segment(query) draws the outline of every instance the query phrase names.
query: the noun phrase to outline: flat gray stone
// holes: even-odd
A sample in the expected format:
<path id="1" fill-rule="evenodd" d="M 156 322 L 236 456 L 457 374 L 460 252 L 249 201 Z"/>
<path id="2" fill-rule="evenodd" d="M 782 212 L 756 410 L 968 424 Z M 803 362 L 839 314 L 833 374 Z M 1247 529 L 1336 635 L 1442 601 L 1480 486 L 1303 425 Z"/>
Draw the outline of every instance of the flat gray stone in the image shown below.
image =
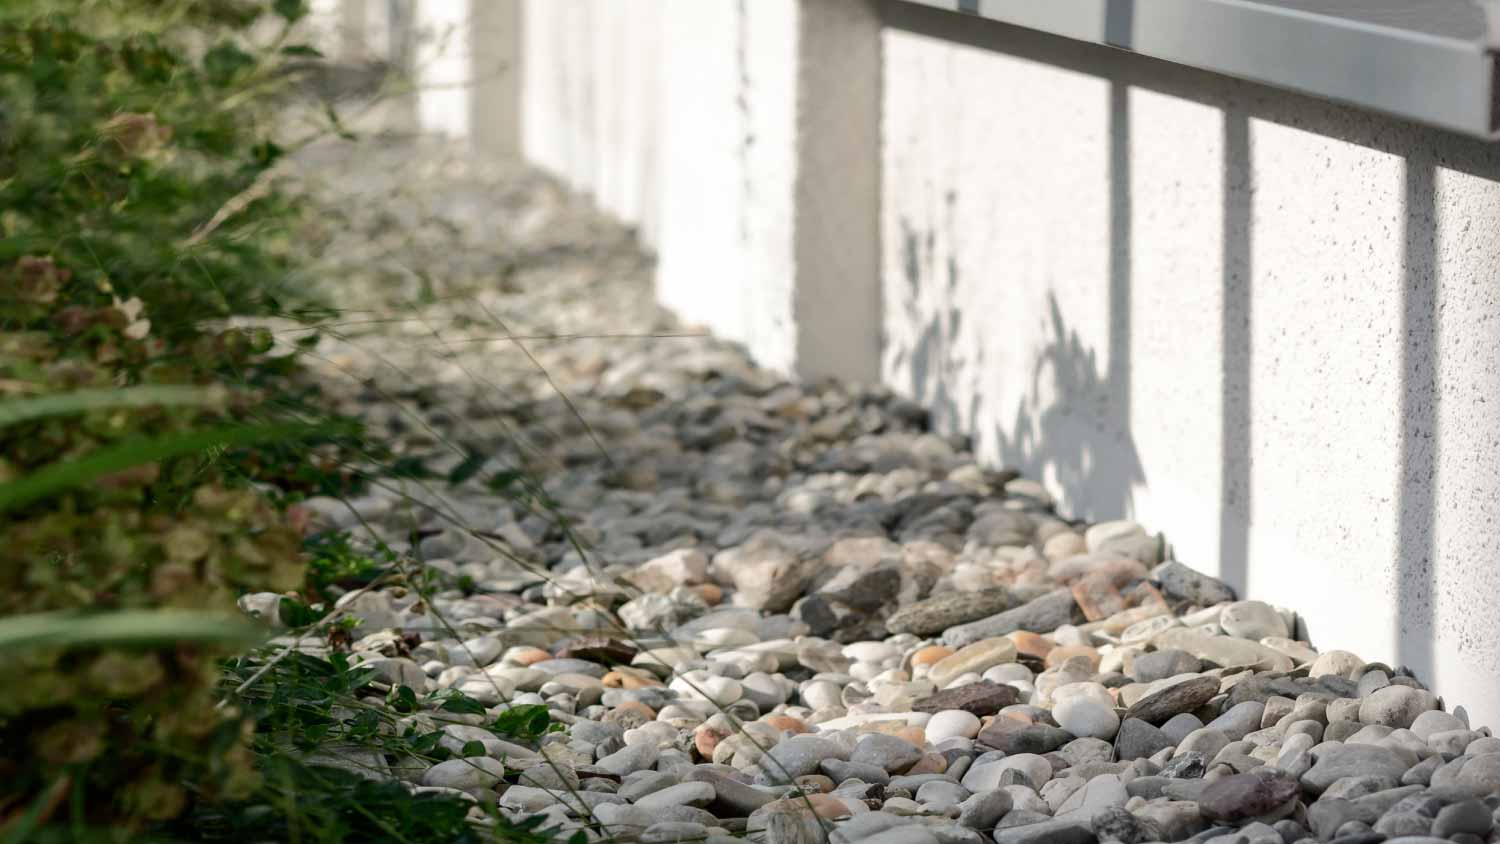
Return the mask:
<path id="1" fill-rule="evenodd" d="M 970 592 L 947 592 L 912 604 L 896 611 L 886 621 L 886 628 L 891 634 L 908 633 L 920 636 L 927 636 L 939 633 L 951 627 L 987 617 L 1016 607 L 1016 597 L 1008 590 L 1001 588 Z"/>
<path id="2" fill-rule="evenodd" d="M 1041 633 L 1050 632 L 1065 624 L 1081 622 L 1084 618 L 1069 588 L 1055 590 L 1015 608 L 975 621 L 951 627 L 945 630 L 942 637 L 944 644 L 957 648 L 988 638 L 1003 636 L 1016 631 L 1024 631 Z"/>
<path id="3" fill-rule="evenodd" d="M 1220 683 L 1217 677 L 1201 676 L 1185 680 L 1144 696 L 1127 710 L 1125 718 L 1135 718 L 1154 724 L 1162 723 L 1176 715 L 1197 709 L 1218 694 Z"/>

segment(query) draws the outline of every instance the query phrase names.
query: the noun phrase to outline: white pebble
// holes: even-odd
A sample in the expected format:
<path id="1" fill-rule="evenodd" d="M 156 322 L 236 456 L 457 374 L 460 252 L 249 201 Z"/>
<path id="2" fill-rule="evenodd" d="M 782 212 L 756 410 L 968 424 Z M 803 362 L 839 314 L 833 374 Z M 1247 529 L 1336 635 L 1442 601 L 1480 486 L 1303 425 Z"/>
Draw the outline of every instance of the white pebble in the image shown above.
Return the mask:
<path id="1" fill-rule="evenodd" d="M 972 713 L 962 710 L 946 710 L 934 714 L 926 726 L 926 737 L 929 742 L 935 743 L 944 739 L 955 737 L 973 738 L 978 734 L 981 724 L 980 719 Z"/>
<path id="2" fill-rule="evenodd" d="M 1054 718 L 1063 729 L 1077 737 L 1090 737 L 1108 740 L 1113 738 L 1118 731 L 1120 722 L 1118 717 L 1113 710 L 1091 697 L 1079 695 L 1066 698 L 1056 703 L 1052 712 Z"/>

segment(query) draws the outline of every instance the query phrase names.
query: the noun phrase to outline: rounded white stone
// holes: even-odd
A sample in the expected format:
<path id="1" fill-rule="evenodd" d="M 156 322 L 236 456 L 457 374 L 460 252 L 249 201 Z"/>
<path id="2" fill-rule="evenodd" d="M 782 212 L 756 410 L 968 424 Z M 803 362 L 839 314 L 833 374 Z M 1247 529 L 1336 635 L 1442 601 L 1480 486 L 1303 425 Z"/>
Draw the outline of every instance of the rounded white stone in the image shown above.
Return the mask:
<path id="1" fill-rule="evenodd" d="M 710 701 L 720 706 L 726 706 L 740 699 L 743 693 L 742 685 L 732 678 L 705 674 L 698 672 L 691 672 L 678 678 L 671 683 L 670 688 L 689 700 Z"/>
<path id="2" fill-rule="evenodd" d="M 1289 632 L 1286 622 L 1278 611 L 1268 604 L 1260 601 L 1248 600 L 1230 604 L 1224 608 L 1219 617 L 1219 625 L 1227 635 L 1255 641 L 1270 637 L 1286 638 Z"/>
<path id="3" fill-rule="evenodd" d="M 926 739 L 934 743 L 953 737 L 974 738 L 980 730 L 981 722 L 978 716 L 963 710 L 946 710 L 934 714 L 926 726 Z"/>
<path id="4" fill-rule="evenodd" d="M 1098 738 L 1108 740 L 1113 738 L 1118 731 L 1120 722 L 1112 708 L 1108 707 L 1091 697 L 1079 695 L 1067 698 L 1056 703 L 1052 713 L 1059 726 L 1075 736 Z"/>
<path id="5" fill-rule="evenodd" d="M 993 666 L 985 671 L 981 678 L 999 684 L 1004 684 L 1018 681 L 1030 684 L 1033 680 L 1033 674 L 1027 667 L 1019 663 L 1007 663 Z"/>
<path id="6" fill-rule="evenodd" d="M 714 628 L 698 632 L 693 638 L 693 643 L 699 647 L 708 648 L 734 648 L 756 644 L 758 640 L 754 633 L 736 628 Z"/>
<path id="7" fill-rule="evenodd" d="M 1087 681 L 1064 684 L 1058 687 L 1052 693 L 1053 700 L 1058 702 L 1076 698 L 1090 699 L 1108 708 L 1113 708 L 1114 700 L 1107 689 L 1100 683 Z"/>
<path id="8" fill-rule="evenodd" d="M 803 685 L 799 692 L 801 700 L 805 705 L 814 709 L 822 709 L 842 706 L 841 689 L 831 681 L 821 680 L 813 680 Z"/>
<path id="9" fill-rule="evenodd" d="M 899 649 L 893 645 L 884 642 L 870 641 L 851 643 L 843 648 L 843 655 L 859 662 L 877 664 L 893 657 L 899 657 Z"/>

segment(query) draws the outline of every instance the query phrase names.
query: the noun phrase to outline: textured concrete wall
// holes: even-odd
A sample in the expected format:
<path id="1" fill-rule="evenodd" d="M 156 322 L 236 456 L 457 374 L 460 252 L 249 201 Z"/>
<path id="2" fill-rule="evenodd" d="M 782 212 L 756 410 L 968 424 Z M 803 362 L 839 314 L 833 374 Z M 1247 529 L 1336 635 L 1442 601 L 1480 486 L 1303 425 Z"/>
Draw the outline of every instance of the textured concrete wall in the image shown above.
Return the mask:
<path id="1" fill-rule="evenodd" d="M 767 0 L 753 5 L 735 0 L 671 0 L 665 4 L 661 141 L 662 153 L 658 288 L 662 301 L 687 320 L 746 344 L 755 356 L 773 368 L 790 369 L 795 352 L 792 298 L 792 217 L 796 47 L 796 12 L 794 0 Z"/>
<path id="2" fill-rule="evenodd" d="M 1439 691 L 1500 726 L 1500 643 L 1492 612 L 1500 581 L 1500 149 L 1443 133 L 1138 57 L 927 10 L 895 6 L 885 38 L 883 254 L 886 381 L 932 406 L 942 427 L 973 432 L 984 455 L 1043 479 L 1079 516 L 1133 515 L 1165 533 L 1182 560 L 1222 575 L 1251 595 L 1302 610 L 1316 644 L 1410 665 Z"/>
<path id="3" fill-rule="evenodd" d="M 473 72 L 469 33 L 470 0 L 415 0 L 413 21 L 415 26 L 414 81 L 417 87 L 416 113 L 421 130 L 457 137 L 468 137 L 470 125 L 470 106 Z M 477 3 L 492 0 L 472 0 Z"/>
<path id="4" fill-rule="evenodd" d="M 657 235 L 660 142 L 664 125 L 658 109 L 666 6 L 657 0 L 520 0 L 520 39 L 516 49 L 526 57 L 520 75 L 520 147 L 525 157 L 560 178 L 569 188 L 591 194 L 606 211 L 641 228 L 644 241 L 654 246 Z"/>
<path id="5" fill-rule="evenodd" d="M 521 156 L 520 117 L 520 84 L 523 61 L 521 50 L 521 0 L 476 0 L 470 4 L 470 17 L 466 31 L 470 61 L 469 136 L 475 152 L 489 159 L 513 159 Z"/>
<path id="6" fill-rule="evenodd" d="M 855 0 L 527 0 L 523 10 L 522 138 L 525 155 L 624 220 L 640 224 L 645 242 L 659 251 L 658 286 L 662 301 L 687 320 L 744 343 L 766 366 L 811 376 L 834 375 L 872 380 L 878 375 L 879 13 L 875 3 Z"/>

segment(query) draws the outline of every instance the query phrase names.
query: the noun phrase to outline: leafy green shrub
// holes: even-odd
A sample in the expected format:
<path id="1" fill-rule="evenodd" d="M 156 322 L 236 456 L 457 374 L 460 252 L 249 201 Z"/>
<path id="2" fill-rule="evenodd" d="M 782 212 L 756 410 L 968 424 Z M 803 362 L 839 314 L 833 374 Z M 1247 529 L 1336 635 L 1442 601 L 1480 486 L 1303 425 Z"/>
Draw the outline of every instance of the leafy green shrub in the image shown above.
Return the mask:
<path id="1" fill-rule="evenodd" d="M 271 94 L 287 81 L 277 70 L 288 47 L 284 33 L 267 48 L 256 48 L 246 35 L 271 7 L 242 0 L 159 2 L 152 0 L 11 0 L 0 9 L 0 210 L 0 267 L 33 256 L 46 256 L 84 282 L 70 290 L 70 305 L 93 306 L 140 299 L 164 342 L 194 341 L 205 319 L 296 310 L 297 281 L 291 272 L 295 244 L 289 226 L 296 208 L 270 185 L 266 175 L 283 150 L 269 138 Z M 300 3 L 276 2 L 286 28 L 303 13 Z"/>
<path id="2" fill-rule="evenodd" d="M 304 11 L 297 1 L 16 0 L 0 10 L 0 404 L 155 388 L 194 391 L 203 401 L 94 402 L 0 424 L 0 613 L 16 621 L 67 625 L 72 613 L 189 610 L 231 620 L 241 592 L 302 588 L 301 525 L 246 480 L 267 480 L 266 466 L 246 466 L 242 447 L 264 437 L 268 391 L 296 362 L 271 356 L 267 332 L 223 327 L 224 316 L 295 314 L 317 304 L 296 291 L 291 228 L 299 211 L 265 176 L 281 150 L 266 135 L 267 96 L 283 83 L 278 57 L 307 54 L 285 43 L 291 25 Z M 21 836 L 61 818 L 126 839 L 151 822 L 179 816 L 194 800 L 244 798 L 258 786 L 249 741 L 254 726 L 237 710 L 218 707 L 219 661 L 236 637 L 188 639 L 158 629 L 144 638 L 116 625 L 113 640 L 41 640 L 0 653 L 0 832 Z M 282 33 L 257 49 L 247 34 L 268 15 L 279 17 Z"/>

